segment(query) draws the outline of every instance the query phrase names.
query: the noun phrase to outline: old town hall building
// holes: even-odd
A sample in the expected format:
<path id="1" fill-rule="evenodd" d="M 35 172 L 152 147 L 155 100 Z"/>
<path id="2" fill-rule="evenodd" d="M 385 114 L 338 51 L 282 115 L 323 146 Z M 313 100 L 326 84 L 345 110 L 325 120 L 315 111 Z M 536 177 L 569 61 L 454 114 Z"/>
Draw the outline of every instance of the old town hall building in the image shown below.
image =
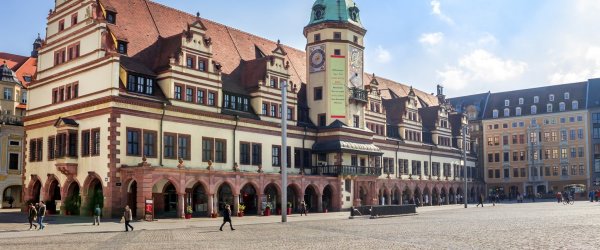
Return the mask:
<path id="1" fill-rule="evenodd" d="M 353 1 L 317 0 L 310 11 L 310 21 L 304 29 L 307 45 L 303 51 L 146 0 L 57 0 L 47 19 L 47 35 L 39 52 L 37 77 L 29 86 L 29 104 L 25 121 L 26 137 L 24 192 L 27 201 L 47 201 L 50 209 L 68 214 L 89 214 L 90 208 L 98 203 L 106 214 L 118 215 L 127 204 L 141 217 L 146 202 L 153 201 L 156 216 L 182 216 L 189 206 L 195 216 L 211 216 L 227 203 L 237 208 L 244 203 L 246 214 L 262 214 L 266 208 L 279 209 L 289 204 L 279 204 L 281 192 L 287 192 L 293 211 L 304 199 L 312 212 L 338 211 L 362 204 L 403 204 L 419 200 L 427 205 L 456 203 L 464 194 L 463 165 L 467 165 L 468 178 L 479 175 L 467 134 L 468 162 L 461 161 L 462 127 L 468 122 L 465 115 L 454 112 L 439 86 L 435 96 L 364 71 L 364 37 L 367 31 L 361 22 L 359 9 Z M 287 87 L 288 155 L 281 154 L 281 87 Z M 282 188 L 280 170 L 282 161 L 288 161 L 289 185 Z M 469 196 L 483 192 L 483 184 L 472 179 L 467 191 Z"/>

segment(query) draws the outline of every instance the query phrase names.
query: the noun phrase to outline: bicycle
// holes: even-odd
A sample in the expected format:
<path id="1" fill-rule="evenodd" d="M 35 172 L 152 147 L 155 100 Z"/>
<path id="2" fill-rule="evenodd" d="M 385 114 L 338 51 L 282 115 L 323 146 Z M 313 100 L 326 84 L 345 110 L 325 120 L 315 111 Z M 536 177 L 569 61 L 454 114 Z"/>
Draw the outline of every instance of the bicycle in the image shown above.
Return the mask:
<path id="1" fill-rule="evenodd" d="M 563 205 L 567 205 L 568 204 L 573 205 L 574 203 L 574 198 L 571 196 L 567 196 L 569 197 L 563 198 Z"/>

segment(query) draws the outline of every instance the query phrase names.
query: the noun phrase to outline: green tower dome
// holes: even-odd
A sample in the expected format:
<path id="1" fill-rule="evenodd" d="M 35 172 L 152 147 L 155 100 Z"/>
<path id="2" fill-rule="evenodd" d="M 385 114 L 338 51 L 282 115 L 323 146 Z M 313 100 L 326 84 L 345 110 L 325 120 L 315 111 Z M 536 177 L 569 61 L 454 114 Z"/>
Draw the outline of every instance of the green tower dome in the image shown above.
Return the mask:
<path id="1" fill-rule="evenodd" d="M 330 22 L 339 23 L 350 23 L 359 27 L 363 28 L 360 18 L 359 10 L 353 0 L 316 0 L 312 8 L 312 12 L 310 21 L 307 26 L 311 26 L 317 24 Z"/>

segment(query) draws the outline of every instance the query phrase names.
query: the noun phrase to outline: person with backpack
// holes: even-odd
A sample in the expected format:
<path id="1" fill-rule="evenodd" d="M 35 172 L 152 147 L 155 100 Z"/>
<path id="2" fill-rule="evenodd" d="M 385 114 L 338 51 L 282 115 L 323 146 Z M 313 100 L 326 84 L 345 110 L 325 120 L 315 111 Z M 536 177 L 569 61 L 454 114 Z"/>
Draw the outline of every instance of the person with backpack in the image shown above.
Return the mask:
<path id="1" fill-rule="evenodd" d="M 34 222 L 36 219 L 37 215 L 37 211 L 35 207 L 32 203 L 29 203 L 28 208 L 28 219 L 30 227 L 29 230 L 32 230 L 32 227 L 35 227 L 36 231 L 38 227 L 34 223 Z"/>
<path id="2" fill-rule="evenodd" d="M 235 230 L 232 225 L 231 214 L 230 204 L 226 204 L 224 209 L 223 212 L 223 222 L 219 230 L 222 231 L 223 226 L 228 222 L 229 222 L 231 230 Z"/>
<path id="3" fill-rule="evenodd" d="M 93 225 L 98 225 L 99 227 L 100 223 L 101 210 L 99 206 L 99 205 L 96 205 L 96 206 L 93 213 L 94 220 Z"/>

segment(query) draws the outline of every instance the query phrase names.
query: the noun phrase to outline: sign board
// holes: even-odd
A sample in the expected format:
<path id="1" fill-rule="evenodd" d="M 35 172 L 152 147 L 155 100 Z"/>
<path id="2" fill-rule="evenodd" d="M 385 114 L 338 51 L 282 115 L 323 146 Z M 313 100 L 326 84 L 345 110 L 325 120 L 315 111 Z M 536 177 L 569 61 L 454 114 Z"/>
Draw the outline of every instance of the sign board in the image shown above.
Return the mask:
<path id="1" fill-rule="evenodd" d="M 330 117 L 334 119 L 342 118 L 340 119 L 346 118 L 347 85 L 346 58 L 343 56 L 332 55 L 329 61 L 329 85 L 329 109 Z"/>
<path id="2" fill-rule="evenodd" d="M 118 187 L 122 186 L 122 183 L 121 182 L 117 182 L 116 185 Z"/>
<path id="3" fill-rule="evenodd" d="M 144 220 L 148 221 L 150 222 L 154 220 L 153 215 L 154 215 L 154 211 L 153 200 L 150 199 L 145 201 L 144 214 Z"/>

